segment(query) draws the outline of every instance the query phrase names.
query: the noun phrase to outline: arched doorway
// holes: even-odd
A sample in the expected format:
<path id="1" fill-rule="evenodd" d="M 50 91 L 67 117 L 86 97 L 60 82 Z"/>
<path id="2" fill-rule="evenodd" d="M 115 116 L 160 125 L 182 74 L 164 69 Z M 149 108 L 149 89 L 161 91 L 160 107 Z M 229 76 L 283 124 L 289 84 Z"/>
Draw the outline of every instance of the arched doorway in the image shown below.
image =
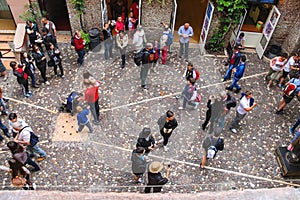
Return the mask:
<path id="1" fill-rule="evenodd" d="M 57 30 L 64 31 L 70 31 L 71 29 L 69 18 L 68 10 L 67 7 L 66 0 L 39 0 L 39 4 L 42 12 L 46 12 L 48 18 L 52 21 L 53 21 L 56 26 Z"/>
<path id="2" fill-rule="evenodd" d="M 184 0 L 177 0 L 177 6 L 178 4 L 175 26 L 175 31 L 178 31 L 179 27 L 185 23 L 188 22 L 190 23 L 194 31 L 194 35 L 191 39 L 190 43 L 199 43 L 201 31 L 202 29 L 204 18 L 207 6 L 208 0 L 189 0 L 188 3 Z M 179 41 L 179 39 L 175 33 L 175 41 Z"/>

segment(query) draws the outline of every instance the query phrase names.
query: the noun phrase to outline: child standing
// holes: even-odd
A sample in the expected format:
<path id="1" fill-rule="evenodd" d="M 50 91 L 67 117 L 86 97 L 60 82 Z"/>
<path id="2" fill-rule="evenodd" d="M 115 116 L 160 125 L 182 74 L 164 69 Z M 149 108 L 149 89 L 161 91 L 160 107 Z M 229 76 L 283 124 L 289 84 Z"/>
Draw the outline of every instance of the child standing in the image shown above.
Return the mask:
<path id="1" fill-rule="evenodd" d="M 78 105 L 76 109 L 78 113 L 77 116 L 78 126 L 79 126 L 77 131 L 80 132 L 83 130 L 84 126 L 87 126 L 91 134 L 93 131 L 93 130 L 89 121 L 88 117 L 87 117 L 89 113 L 89 110 L 87 109 L 81 109 L 83 108 L 79 106 Z"/>

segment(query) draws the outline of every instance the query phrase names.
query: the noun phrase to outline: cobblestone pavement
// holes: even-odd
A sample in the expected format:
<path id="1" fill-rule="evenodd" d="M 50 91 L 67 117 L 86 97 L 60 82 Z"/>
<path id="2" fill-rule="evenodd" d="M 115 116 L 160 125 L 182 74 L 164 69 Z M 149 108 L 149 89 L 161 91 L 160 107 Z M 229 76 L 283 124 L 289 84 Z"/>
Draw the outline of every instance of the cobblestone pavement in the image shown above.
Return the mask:
<path id="1" fill-rule="evenodd" d="M 40 145 L 48 154 L 47 159 L 41 163 L 42 171 L 34 174 L 33 178 L 39 189 L 50 190 L 97 192 L 96 191 L 132 192 L 143 191 L 141 185 L 136 185 L 131 174 L 131 167 L 130 156 L 139 133 L 144 126 L 149 126 L 157 139 L 160 137 L 156 120 L 169 109 L 175 112 L 179 125 L 170 139 L 169 151 L 165 152 L 161 149 L 156 150 L 150 155 L 151 160 L 167 161 L 171 160 L 172 169 L 169 183 L 164 187 L 163 192 L 181 192 L 220 191 L 237 189 L 285 187 L 285 183 L 260 179 L 259 177 L 300 184 L 298 180 L 288 180 L 281 177 L 279 168 L 274 155 L 274 150 L 279 146 L 287 144 L 291 138 L 287 129 L 298 116 L 299 104 L 297 100 L 288 105 L 284 115 L 275 115 L 274 112 L 279 102 L 281 94 L 280 89 L 275 87 L 267 91 L 263 73 L 268 71 L 268 63 L 258 59 L 257 54 L 247 54 L 248 62 L 245 79 L 240 81 L 243 91 L 250 89 L 259 105 L 242 121 L 242 126 L 237 135 L 230 133 L 227 125 L 222 135 L 225 139 L 225 149 L 212 161 L 207 163 L 208 167 L 218 168 L 241 173 L 237 175 L 210 169 L 200 170 L 199 165 L 202 155 L 201 145 L 206 133 L 200 128 L 205 118 L 206 104 L 209 96 L 219 94 L 228 83 L 224 83 L 220 80 L 226 69 L 222 63 L 224 59 L 213 56 L 200 56 L 198 49 L 190 49 L 190 59 L 201 73 L 199 86 L 203 101 L 196 111 L 189 107 L 185 112 L 178 109 L 182 102 L 173 97 L 181 91 L 185 83 L 181 77 L 186 63 L 177 57 L 178 48 L 174 48 L 167 65 L 158 64 L 158 74 L 150 74 L 148 78 L 149 90 L 140 89 L 139 68 L 133 64 L 132 54 L 128 55 L 126 69 L 120 69 L 120 59 L 116 58 L 105 62 L 101 53 L 89 53 L 86 58 L 86 68 L 78 68 L 75 63 L 77 57 L 73 49 L 67 43 L 59 45 L 63 53 L 64 66 L 66 73 L 66 79 L 54 79 L 52 69 L 48 70 L 51 86 L 42 86 L 38 89 L 33 89 L 33 96 L 28 99 L 22 97 L 14 77 L 10 74 L 10 81 L 1 83 L 5 96 L 19 100 L 23 102 L 10 101 L 10 110 L 18 112 L 21 117 L 26 120 L 41 137 Z M 62 139 L 66 133 L 70 139 L 59 141 L 53 140 L 54 132 L 59 116 L 58 108 L 63 100 L 73 91 L 81 91 L 82 72 L 86 70 L 90 71 L 96 79 L 101 80 L 100 104 L 102 110 L 100 126 L 94 126 L 96 132 L 75 140 L 71 139 L 74 135 L 66 131 L 59 131 Z M 10 174 L 0 172 L 0 189 L 15 189 L 10 186 Z M 0 164 L 6 164 L 6 160 L 10 155 L 5 152 L 0 152 Z M 235 111 L 231 111 L 228 121 L 235 115 Z M 244 175 L 253 175 L 259 178 L 250 178 Z M 239 99 L 240 94 L 232 94 Z M 70 115 L 65 121 L 73 119 Z M 42 109 L 36 106 L 48 109 Z"/>

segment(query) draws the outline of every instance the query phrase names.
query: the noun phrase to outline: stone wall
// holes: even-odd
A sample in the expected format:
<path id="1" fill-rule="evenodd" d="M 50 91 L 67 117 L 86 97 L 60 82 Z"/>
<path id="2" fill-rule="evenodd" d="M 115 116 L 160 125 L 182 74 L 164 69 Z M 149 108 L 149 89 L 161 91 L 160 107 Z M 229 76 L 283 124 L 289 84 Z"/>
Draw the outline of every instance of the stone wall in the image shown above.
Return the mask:
<path id="1" fill-rule="evenodd" d="M 171 16 L 172 6 L 172 0 L 165 0 L 165 5 L 163 5 L 159 4 L 156 0 L 153 0 L 151 4 L 148 3 L 148 0 L 142 0 L 142 25 L 145 27 L 159 27 L 161 22 L 163 21 L 164 22 L 167 24 L 169 24 Z"/>
<path id="2" fill-rule="evenodd" d="M 288 53 L 291 53 L 296 47 L 297 49 L 296 44 L 297 45 L 299 49 L 300 29 L 300 7 L 299 0 L 283 0 L 278 3 L 278 8 L 281 14 L 281 16 L 274 32 L 270 42 L 269 45 L 276 44 L 282 46 L 282 49 Z"/>
<path id="3" fill-rule="evenodd" d="M 74 33 L 75 30 L 79 30 L 83 29 L 86 31 L 90 30 L 90 29 L 95 27 L 100 29 L 102 26 L 101 9 L 100 0 L 85 0 L 85 12 L 82 17 L 83 27 L 81 27 L 80 19 L 77 14 L 77 12 L 74 8 L 73 4 L 70 3 L 70 0 L 66 0 L 70 21 L 72 33 Z"/>

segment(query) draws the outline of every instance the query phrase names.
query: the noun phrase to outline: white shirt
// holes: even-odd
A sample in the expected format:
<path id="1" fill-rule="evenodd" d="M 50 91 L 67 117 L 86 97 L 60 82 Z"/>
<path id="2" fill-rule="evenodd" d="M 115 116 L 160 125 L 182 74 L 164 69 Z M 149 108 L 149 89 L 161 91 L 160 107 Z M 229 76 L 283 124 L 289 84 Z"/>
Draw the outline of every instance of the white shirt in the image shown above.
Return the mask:
<path id="1" fill-rule="evenodd" d="M 239 38 L 241 37 L 237 37 L 236 41 L 236 45 L 242 45 L 242 41 L 245 41 L 245 37 Z"/>
<path id="2" fill-rule="evenodd" d="M 284 61 L 280 62 L 279 59 L 279 57 L 276 57 L 276 61 L 274 65 L 272 67 L 273 70 L 276 71 L 280 71 L 280 70 L 282 66 L 283 64 L 284 66 Z"/>
<path id="3" fill-rule="evenodd" d="M 250 106 L 250 98 L 248 99 L 246 98 L 246 94 L 240 101 L 239 105 L 237 109 L 237 111 L 238 113 L 243 115 L 247 113 L 247 110 L 246 112 L 245 108 L 249 108 Z"/>
<path id="4" fill-rule="evenodd" d="M 287 63 L 285 64 L 284 69 L 285 72 L 290 72 L 291 69 L 290 66 L 294 66 L 295 65 L 295 61 L 293 57 L 294 56 L 290 57 Z"/>
<path id="5" fill-rule="evenodd" d="M 19 134 L 18 139 L 20 141 L 30 142 L 30 132 L 33 130 L 29 127 L 24 128 Z"/>

